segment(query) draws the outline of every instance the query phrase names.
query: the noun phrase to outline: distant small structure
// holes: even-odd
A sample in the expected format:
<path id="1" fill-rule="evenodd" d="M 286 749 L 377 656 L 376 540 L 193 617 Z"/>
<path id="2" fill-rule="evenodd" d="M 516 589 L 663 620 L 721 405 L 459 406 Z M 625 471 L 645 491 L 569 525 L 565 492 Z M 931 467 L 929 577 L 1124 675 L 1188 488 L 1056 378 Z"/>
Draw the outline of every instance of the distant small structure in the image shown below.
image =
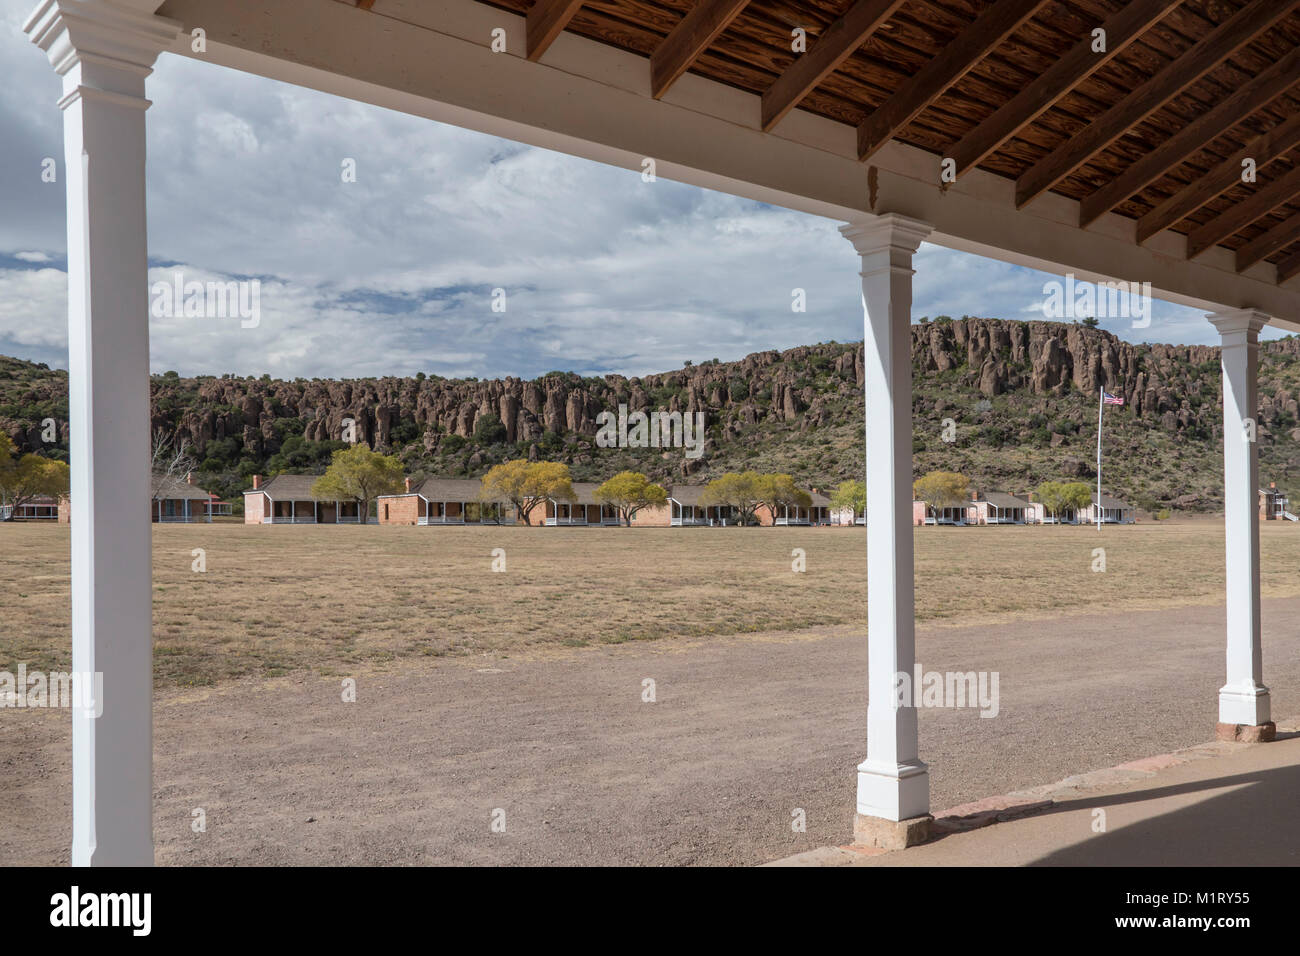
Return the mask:
<path id="1" fill-rule="evenodd" d="M 1275 482 L 1270 482 L 1268 488 L 1259 490 L 1259 516 L 1261 520 L 1287 520 L 1296 521 L 1300 518 L 1289 511 L 1289 500 L 1285 494 L 1278 490 Z"/>

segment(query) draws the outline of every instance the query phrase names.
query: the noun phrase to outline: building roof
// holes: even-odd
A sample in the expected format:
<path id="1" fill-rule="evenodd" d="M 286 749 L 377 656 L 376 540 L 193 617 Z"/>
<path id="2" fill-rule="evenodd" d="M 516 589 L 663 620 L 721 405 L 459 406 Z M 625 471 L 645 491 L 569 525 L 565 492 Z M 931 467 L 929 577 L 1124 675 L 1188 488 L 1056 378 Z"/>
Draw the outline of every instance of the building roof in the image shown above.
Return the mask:
<path id="1" fill-rule="evenodd" d="M 477 502 L 482 500 L 483 483 L 477 479 L 454 479 L 429 477 L 412 486 L 411 494 L 417 494 L 429 501 Z"/>
<path id="2" fill-rule="evenodd" d="M 813 507 L 829 507 L 830 503 L 830 498 L 822 493 L 815 491 L 809 492 L 811 499 L 811 503 Z"/>
<path id="3" fill-rule="evenodd" d="M 1127 503 L 1103 493 L 1101 496 L 1101 507 L 1109 509 L 1131 510 L 1131 506 Z M 1099 497 L 1095 490 L 1092 495 L 1092 501 L 1095 505 Z"/>
<path id="4" fill-rule="evenodd" d="M 159 500 L 176 499 L 185 499 L 206 501 L 210 500 L 210 493 L 196 485 L 188 483 L 183 479 L 172 477 L 159 477 L 151 481 L 152 497 Z"/>
<path id="5" fill-rule="evenodd" d="M 321 475 L 303 475 L 281 474 L 270 478 L 262 482 L 259 488 L 245 490 L 243 494 L 264 494 L 272 500 L 334 500 L 333 498 L 325 499 L 317 499 L 311 492 L 311 487 Z"/>
<path id="6" fill-rule="evenodd" d="M 1006 493 L 993 491 L 983 494 L 981 499 L 1000 509 L 1027 508 L 1032 502 Z"/>
<path id="7" fill-rule="evenodd" d="M 682 505 L 691 506 L 699 505 L 706 487 L 705 485 L 674 484 L 669 489 L 669 497 Z"/>
<path id="8" fill-rule="evenodd" d="M 600 483 L 590 482 L 572 482 L 572 488 L 577 498 L 572 503 L 580 505 L 594 505 L 599 504 L 594 497 L 595 490 L 600 487 Z"/>

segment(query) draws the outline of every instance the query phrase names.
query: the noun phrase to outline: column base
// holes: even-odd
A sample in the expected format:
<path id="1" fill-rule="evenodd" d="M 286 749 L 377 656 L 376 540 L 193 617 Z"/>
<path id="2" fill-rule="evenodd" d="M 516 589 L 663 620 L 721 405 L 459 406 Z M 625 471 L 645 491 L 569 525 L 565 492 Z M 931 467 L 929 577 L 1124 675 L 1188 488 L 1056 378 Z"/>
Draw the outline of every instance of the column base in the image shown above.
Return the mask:
<path id="1" fill-rule="evenodd" d="M 902 764 L 873 762 L 869 759 L 858 765 L 857 811 L 860 816 L 873 817 L 898 822 L 923 816 L 930 812 L 928 766 L 918 760 Z"/>
<path id="2" fill-rule="evenodd" d="M 1248 679 L 1237 684 L 1227 684 L 1219 690 L 1218 721 L 1220 725 L 1230 725 L 1261 726 L 1271 722 L 1271 703 L 1269 689 Z"/>
<path id="3" fill-rule="evenodd" d="M 927 842 L 931 837 L 934 818 L 929 814 L 898 821 L 858 813 L 855 817 L 854 830 L 854 845 L 896 850 Z"/>
<path id="4" fill-rule="evenodd" d="M 1272 742 L 1275 738 L 1276 732 L 1276 723 L 1269 721 L 1259 725 L 1225 723 L 1221 722 L 1216 725 L 1216 739 L 1222 741 L 1248 743 Z"/>

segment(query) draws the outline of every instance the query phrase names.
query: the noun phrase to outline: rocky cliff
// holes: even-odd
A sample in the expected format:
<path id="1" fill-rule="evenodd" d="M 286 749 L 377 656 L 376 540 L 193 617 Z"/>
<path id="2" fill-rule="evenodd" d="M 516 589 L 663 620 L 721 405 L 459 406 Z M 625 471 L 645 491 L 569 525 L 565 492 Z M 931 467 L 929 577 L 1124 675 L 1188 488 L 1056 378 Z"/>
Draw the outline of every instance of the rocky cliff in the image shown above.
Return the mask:
<path id="1" fill-rule="evenodd" d="M 707 363 L 638 378 L 553 373 L 534 380 L 449 380 L 433 377 L 332 380 L 155 376 L 152 383 L 154 427 L 173 431 L 193 444 L 209 484 L 232 493 L 257 470 L 317 470 L 352 420 L 356 439 L 402 456 L 412 473 L 480 474 L 493 463 L 517 455 L 564 460 L 583 479 L 634 466 L 665 480 L 702 479 L 736 467 L 781 468 L 820 488 L 862 471 L 862 344 L 826 344 L 750 354 L 738 363 Z M 945 466 L 965 471 L 982 486 L 1022 491 L 1049 477 L 1091 477 L 1098 387 L 1125 397 L 1126 406 L 1107 411 L 1107 490 L 1140 497 L 1151 506 L 1214 508 L 1221 486 L 1218 349 L 1199 346 L 1135 345 L 1082 325 L 970 317 L 917 324 L 912 328 L 916 470 Z M 1265 478 L 1285 486 L 1300 469 L 1300 338 L 1265 344 L 1261 357 L 1259 435 Z M 66 375 L 12 360 L 0 361 L 0 425 L 22 448 L 41 449 L 41 419 L 53 415 L 66 444 Z M 692 461 L 673 449 L 598 449 L 596 415 L 624 404 L 632 410 L 705 413 L 709 433 L 705 455 Z"/>

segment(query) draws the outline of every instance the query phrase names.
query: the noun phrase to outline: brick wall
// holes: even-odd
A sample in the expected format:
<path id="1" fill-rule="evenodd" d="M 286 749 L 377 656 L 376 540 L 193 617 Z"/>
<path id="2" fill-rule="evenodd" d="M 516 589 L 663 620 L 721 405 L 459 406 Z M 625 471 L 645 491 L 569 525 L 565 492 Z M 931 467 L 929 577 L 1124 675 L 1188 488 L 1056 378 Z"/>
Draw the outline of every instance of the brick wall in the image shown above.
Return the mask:
<path id="1" fill-rule="evenodd" d="M 422 502 L 418 494 L 395 496 L 378 498 L 378 522 L 382 525 L 417 525 Z"/>
<path id="2" fill-rule="evenodd" d="M 260 493 L 246 493 L 244 497 L 244 524 L 260 524 L 267 513 L 265 507 L 267 500 L 265 495 Z"/>

